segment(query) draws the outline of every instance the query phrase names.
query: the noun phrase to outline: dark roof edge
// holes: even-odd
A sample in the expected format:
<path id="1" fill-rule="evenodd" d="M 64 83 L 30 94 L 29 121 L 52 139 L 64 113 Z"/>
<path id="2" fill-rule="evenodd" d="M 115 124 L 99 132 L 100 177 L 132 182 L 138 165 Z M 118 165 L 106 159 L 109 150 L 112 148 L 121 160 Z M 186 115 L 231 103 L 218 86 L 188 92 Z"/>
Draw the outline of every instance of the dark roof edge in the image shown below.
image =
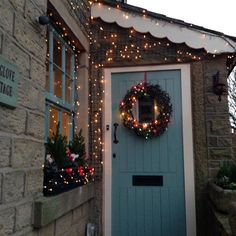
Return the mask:
<path id="1" fill-rule="evenodd" d="M 232 40 L 236 42 L 236 37 L 234 36 L 227 35 L 221 32 L 209 29 L 204 27 L 189 23 L 185 22 L 185 21 L 169 17 L 165 15 L 149 11 L 143 8 L 142 8 L 124 3 L 120 2 L 115 2 L 111 0 L 101 0 L 100 2 L 110 6 L 115 7 L 118 5 L 123 9 L 126 10 L 134 12 L 142 15 L 144 14 L 143 10 L 145 10 L 145 15 L 158 19 L 169 22 L 178 24 L 186 27 L 190 27 L 195 29 L 208 32 L 212 34 L 217 35 L 221 37 L 227 37 Z"/>

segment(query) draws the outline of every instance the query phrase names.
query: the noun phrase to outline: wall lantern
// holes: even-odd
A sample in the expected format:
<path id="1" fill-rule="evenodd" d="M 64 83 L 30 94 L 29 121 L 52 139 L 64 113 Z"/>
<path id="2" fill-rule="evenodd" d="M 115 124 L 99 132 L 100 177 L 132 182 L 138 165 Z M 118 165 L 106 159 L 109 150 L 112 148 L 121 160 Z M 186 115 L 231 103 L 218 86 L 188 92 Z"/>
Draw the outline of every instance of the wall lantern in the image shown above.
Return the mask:
<path id="1" fill-rule="evenodd" d="M 50 22 L 50 18 L 46 15 L 41 15 L 40 17 L 39 15 L 38 21 L 40 25 L 48 25 Z"/>
<path id="2" fill-rule="evenodd" d="M 218 70 L 217 73 L 213 75 L 213 93 L 218 96 L 218 100 L 219 102 L 221 101 L 221 97 L 222 95 L 226 95 L 227 93 L 227 89 L 225 83 L 222 83 L 220 80 L 220 74 Z"/>

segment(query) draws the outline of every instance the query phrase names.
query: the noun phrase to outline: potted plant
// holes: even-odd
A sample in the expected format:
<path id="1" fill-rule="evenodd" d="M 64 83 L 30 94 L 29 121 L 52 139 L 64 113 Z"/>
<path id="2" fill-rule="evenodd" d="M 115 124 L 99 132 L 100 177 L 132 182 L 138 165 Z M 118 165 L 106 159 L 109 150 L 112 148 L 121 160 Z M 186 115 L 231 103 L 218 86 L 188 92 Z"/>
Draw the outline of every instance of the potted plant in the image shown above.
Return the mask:
<path id="1" fill-rule="evenodd" d="M 66 137 L 61 135 L 59 131 L 59 125 L 58 123 L 56 132 L 53 136 L 47 139 L 46 148 L 46 155 L 44 169 L 44 187 L 43 191 L 45 196 L 54 195 L 88 183 L 88 182 L 93 181 L 93 176 L 94 168 L 89 167 L 85 159 L 85 147 L 84 138 L 82 135 L 82 130 L 77 134 L 75 134 L 73 140 L 68 143 Z"/>
<path id="2" fill-rule="evenodd" d="M 210 182 L 209 185 L 209 195 L 211 200 L 215 206 L 218 211 L 226 213 L 229 213 L 230 207 L 231 209 L 230 205 L 232 201 L 236 201 L 236 167 L 234 163 L 230 162 L 224 162 L 223 166 L 219 169 L 215 182 Z"/>

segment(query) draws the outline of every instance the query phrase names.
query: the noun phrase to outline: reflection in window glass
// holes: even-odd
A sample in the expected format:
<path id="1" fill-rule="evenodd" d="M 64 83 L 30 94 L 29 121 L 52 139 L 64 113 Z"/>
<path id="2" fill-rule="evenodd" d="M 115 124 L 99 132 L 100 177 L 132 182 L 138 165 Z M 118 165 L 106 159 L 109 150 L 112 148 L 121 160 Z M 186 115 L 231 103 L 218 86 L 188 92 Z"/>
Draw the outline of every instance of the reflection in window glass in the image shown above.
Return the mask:
<path id="1" fill-rule="evenodd" d="M 56 133 L 57 125 L 59 121 L 59 114 L 58 110 L 53 107 L 50 107 L 49 112 L 50 113 L 49 116 L 49 137 L 50 137 L 54 136 L 52 135 Z"/>
<path id="2" fill-rule="evenodd" d="M 49 30 L 47 34 L 47 59 L 46 66 L 47 74 L 46 79 L 45 90 L 49 93 L 46 93 L 46 104 L 48 109 L 49 107 L 50 112 L 46 119 L 46 127 L 50 130 L 46 130 L 46 134 L 50 137 L 55 133 L 57 127 L 58 121 L 60 124 L 60 133 L 67 137 L 68 141 L 72 138 L 73 130 L 73 118 L 72 114 L 73 110 L 74 100 L 71 99 L 71 95 L 74 94 L 74 86 L 72 87 L 73 82 L 74 78 L 74 73 L 71 72 L 74 71 L 74 64 L 75 56 L 69 44 L 66 43 L 56 32 L 53 28 L 49 26 L 48 28 Z M 65 48 L 65 54 L 63 53 Z M 52 84 L 52 88 L 50 87 Z"/>
<path id="3" fill-rule="evenodd" d="M 65 90 L 66 94 L 66 102 L 70 103 L 71 101 L 71 81 L 69 77 L 67 75 L 66 77 L 66 92 Z"/>
<path id="4" fill-rule="evenodd" d="M 67 140 L 69 140 L 70 134 L 70 117 L 68 113 L 64 112 L 62 114 L 62 135 L 67 137 Z"/>
<path id="5" fill-rule="evenodd" d="M 66 73 L 71 76 L 71 53 L 69 49 L 66 49 Z"/>
<path id="6" fill-rule="evenodd" d="M 58 98 L 62 98 L 62 74 L 61 70 L 59 70 L 55 65 L 54 68 L 54 95 L 58 97 Z"/>
<path id="7" fill-rule="evenodd" d="M 143 97 L 145 98 L 141 98 L 138 100 L 139 108 L 139 122 L 142 123 L 150 123 L 155 119 L 154 100 L 153 98 L 149 97 Z"/>
<path id="8" fill-rule="evenodd" d="M 62 63 L 62 46 L 60 41 L 54 36 L 53 43 L 54 44 L 53 51 L 53 64 L 54 62 L 57 66 L 61 67 Z"/>
<path id="9" fill-rule="evenodd" d="M 45 90 L 49 92 L 49 63 L 46 59 L 46 77 Z"/>

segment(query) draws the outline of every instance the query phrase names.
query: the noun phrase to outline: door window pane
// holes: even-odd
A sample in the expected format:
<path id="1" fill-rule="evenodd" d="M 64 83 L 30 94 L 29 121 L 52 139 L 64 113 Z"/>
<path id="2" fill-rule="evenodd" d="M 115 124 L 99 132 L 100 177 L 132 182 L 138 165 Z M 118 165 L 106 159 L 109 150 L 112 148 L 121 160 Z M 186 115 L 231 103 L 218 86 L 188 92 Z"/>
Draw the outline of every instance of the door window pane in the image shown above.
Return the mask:
<path id="1" fill-rule="evenodd" d="M 53 64 L 54 62 L 57 66 L 61 67 L 62 63 L 62 46 L 60 41 L 54 36 L 53 41 L 53 46 L 54 44 L 53 51 Z"/>
<path id="2" fill-rule="evenodd" d="M 55 135 L 57 127 L 59 120 L 59 114 L 58 110 L 53 107 L 50 107 L 49 112 L 50 113 L 49 116 L 50 116 L 49 119 L 49 137 L 52 137 L 53 135 L 54 133 Z"/>
<path id="3" fill-rule="evenodd" d="M 139 122 L 142 123 L 150 123 L 155 119 L 154 114 L 155 114 L 154 107 L 154 99 L 150 97 L 143 97 L 145 98 L 141 98 L 138 100 L 139 110 Z"/>
<path id="4" fill-rule="evenodd" d="M 62 98 L 62 73 L 60 69 L 58 69 L 55 65 L 54 68 L 54 95 L 58 97 L 58 98 Z"/>

